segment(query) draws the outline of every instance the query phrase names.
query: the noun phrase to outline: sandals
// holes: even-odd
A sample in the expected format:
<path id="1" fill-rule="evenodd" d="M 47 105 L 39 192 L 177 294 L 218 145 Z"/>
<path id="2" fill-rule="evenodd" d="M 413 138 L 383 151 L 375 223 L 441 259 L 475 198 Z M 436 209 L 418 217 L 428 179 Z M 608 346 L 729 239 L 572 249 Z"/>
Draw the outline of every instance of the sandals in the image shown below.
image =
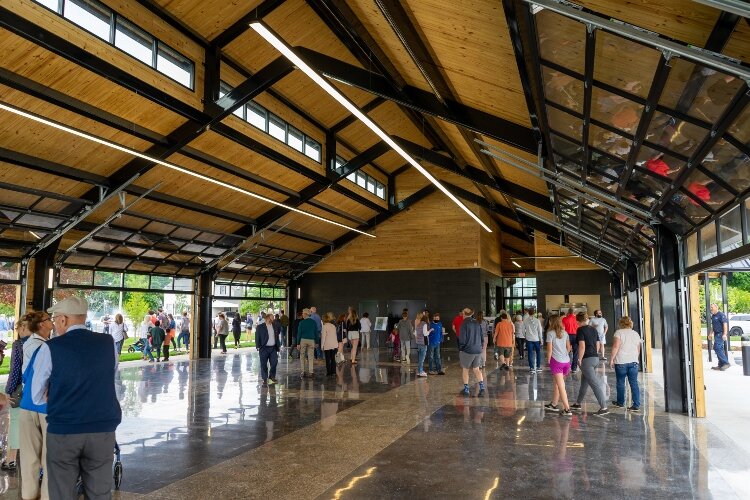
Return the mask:
<path id="1" fill-rule="evenodd" d="M 10 471 L 16 471 L 17 469 L 16 461 L 7 462 L 7 464 L 4 460 L 0 466 L 0 469 Z"/>

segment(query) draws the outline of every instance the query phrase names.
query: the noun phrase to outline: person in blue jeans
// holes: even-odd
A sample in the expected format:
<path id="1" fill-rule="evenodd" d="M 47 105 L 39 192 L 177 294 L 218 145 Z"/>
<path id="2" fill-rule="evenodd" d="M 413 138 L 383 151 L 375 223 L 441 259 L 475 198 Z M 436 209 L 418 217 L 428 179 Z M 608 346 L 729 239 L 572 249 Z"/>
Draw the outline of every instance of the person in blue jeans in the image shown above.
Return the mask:
<path id="1" fill-rule="evenodd" d="M 427 347 L 429 336 L 432 331 L 428 326 L 429 322 L 429 317 L 427 313 L 423 313 L 420 318 L 418 315 L 415 331 L 417 350 L 418 348 L 418 362 L 417 377 L 427 377 L 427 373 L 424 370 L 424 363 L 427 352 Z"/>
<path id="2" fill-rule="evenodd" d="M 627 410 L 634 412 L 640 411 L 641 402 L 638 381 L 639 363 L 641 344 L 640 335 L 632 329 L 633 323 L 629 317 L 625 316 L 619 320 L 618 329 L 614 335 L 614 342 L 611 355 L 610 367 L 615 368 L 617 397 L 616 401 L 612 401 L 612 405 L 619 408 L 625 407 L 625 383 L 626 377 L 631 390 L 632 404 Z"/>
<path id="3" fill-rule="evenodd" d="M 543 334 L 541 324 L 538 319 L 533 308 L 530 308 L 523 320 L 523 330 L 527 346 L 529 367 L 531 373 L 541 372 L 541 339 Z"/>
<path id="4" fill-rule="evenodd" d="M 441 322 L 439 313 L 435 313 L 433 316 L 433 320 L 430 325 L 431 331 L 429 335 L 427 355 L 430 375 L 444 375 L 445 373 L 442 368 L 442 365 L 440 349 L 443 337 L 443 327 Z"/>
<path id="5" fill-rule="evenodd" d="M 711 368 L 714 370 L 719 370 L 724 371 L 730 367 L 730 365 L 725 348 L 725 343 L 727 339 L 728 331 L 728 320 L 725 314 L 719 310 L 717 304 L 711 304 L 710 307 L 711 312 L 712 332 L 708 335 L 708 339 L 714 341 L 714 348 L 718 361 L 718 366 Z"/>

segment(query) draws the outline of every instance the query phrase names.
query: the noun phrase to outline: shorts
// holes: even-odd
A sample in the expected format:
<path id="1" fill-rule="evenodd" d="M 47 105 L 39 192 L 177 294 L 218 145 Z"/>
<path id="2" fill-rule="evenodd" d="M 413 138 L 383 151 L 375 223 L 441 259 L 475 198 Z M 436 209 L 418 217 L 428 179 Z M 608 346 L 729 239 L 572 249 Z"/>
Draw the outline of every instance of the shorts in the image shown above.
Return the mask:
<path id="1" fill-rule="evenodd" d="M 598 339 L 601 344 L 606 345 L 606 335 L 604 334 L 598 334 Z"/>
<path id="2" fill-rule="evenodd" d="M 482 357 L 481 353 L 475 354 L 471 354 L 460 351 L 459 354 L 459 359 L 461 367 L 465 369 L 474 368 L 479 368 L 482 363 Z"/>
<path id="3" fill-rule="evenodd" d="M 347 333 L 347 337 L 351 340 L 358 340 L 360 337 L 360 332 L 358 331 L 348 331 Z"/>
<path id="4" fill-rule="evenodd" d="M 570 362 L 562 362 L 558 361 L 551 357 L 550 362 L 550 369 L 552 374 L 561 374 L 566 377 L 570 371 L 570 366 L 571 366 Z"/>
<path id="5" fill-rule="evenodd" d="M 506 358 L 511 356 L 512 354 L 512 348 L 510 347 L 502 347 L 502 346 L 498 348 L 499 350 L 500 355 L 501 355 Z"/>

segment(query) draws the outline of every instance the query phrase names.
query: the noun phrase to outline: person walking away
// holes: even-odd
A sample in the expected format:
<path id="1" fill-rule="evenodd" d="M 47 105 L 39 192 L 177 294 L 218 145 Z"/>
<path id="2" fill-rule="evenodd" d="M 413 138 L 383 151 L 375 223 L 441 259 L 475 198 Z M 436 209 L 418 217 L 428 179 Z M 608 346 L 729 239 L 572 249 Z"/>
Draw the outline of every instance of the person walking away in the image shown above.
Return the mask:
<path id="1" fill-rule="evenodd" d="M 164 350 L 163 347 L 166 337 L 166 333 L 162 327 L 161 329 L 161 323 L 158 319 L 152 328 L 151 326 L 150 332 L 152 345 L 156 352 L 156 362 L 160 362 L 162 352 L 165 352 L 165 358 L 167 357 L 168 345 L 167 343 L 167 351 Z"/>
<path id="2" fill-rule="evenodd" d="M 255 342 L 256 348 L 259 352 L 262 383 L 263 387 L 268 387 L 268 385 L 277 383 L 276 374 L 280 344 L 273 330 L 273 322 L 274 316 L 270 313 L 266 315 L 264 322 L 258 325 L 255 332 Z M 270 363 L 270 374 L 268 366 Z"/>
<path id="3" fill-rule="evenodd" d="M 121 353 L 122 347 L 127 335 L 127 326 L 125 325 L 123 316 L 119 313 L 115 315 L 114 321 L 110 324 L 109 333 L 112 337 L 115 347 L 115 352 L 118 359 Z"/>
<path id="4" fill-rule="evenodd" d="M 618 330 L 615 331 L 610 366 L 615 369 L 617 398 L 611 405 L 621 408 L 625 406 L 625 379 L 627 378 L 631 391 L 632 403 L 628 410 L 634 412 L 640 412 L 640 392 L 638 381 L 639 362 L 641 345 L 641 339 L 639 334 L 633 330 L 633 321 L 627 316 L 623 316 L 618 323 Z"/>
<path id="5" fill-rule="evenodd" d="M 36 311 L 25 315 L 24 321 L 28 329 L 32 334 L 23 345 L 23 381 L 25 389 L 20 400 L 20 410 L 19 415 L 21 482 L 22 498 L 49 500 L 48 485 L 48 475 L 44 473 L 40 486 L 39 471 L 46 465 L 46 435 L 47 423 L 46 419 L 47 409 L 46 403 L 39 405 L 34 404 L 31 397 L 31 391 L 34 375 L 34 363 L 37 351 L 42 343 L 46 342 L 49 338 L 53 328 L 49 314 L 43 311 Z"/>
<path id="6" fill-rule="evenodd" d="M 250 341 L 253 327 L 253 320 L 252 315 L 249 311 L 246 316 L 246 341 Z"/>
<path id="7" fill-rule="evenodd" d="M 440 320 L 440 314 L 436 312 L 433 316 L 433 320 L 430 324 L 431 331 L 428 338 L 428 359 L 429 375 L 446 375 L 442 368 L 442 364 L 440 348 L 443 338 L 443 326 Z"/>
<path id="8" fill-rule="evenodd" d="M 550 367 L 554 382 L 553 396 L 551 402 L 545 406 L 545 410 L 554 411 L 558 411 L 558 401 L 561 401 L 563 406 L 559 411 L 560 415 L 568 417 L 572 415 L 566 391 L 564 378 L 570 371 L 570 355 L 571 347 L 569 337 L 562 324 L 561 317 L 554 315 L 549 318 L 549 330 L 546 335 L 547 347 L 547 362 Z"/>
<path id="9" fill-rule="evenodd" d="M 303 320 L 299 323 L 297 334 L 296 343 L 300 350 L 300 357 L 302 368 L 302 378 L 310 378 L 314 377 L 313 370 L 314 372 L 314 351 L 319 341 L 317 326 L 314 320 L 310 316 L 310 309 L 306 308 L 302 311 Z"/>
<path id="10" fill-rule="evenodd" d="M 339 315 L 336 321 L 336 327 L 337 341 L 338 343 L 336 357 L 337 364 L 343 363 L 345 359 L 344 350 L 344 343 L 346 339 L 347 334 L 346 329 L 346 314 L 343 313 Z"/>
<path id="11" fill-rule="evenodd" d="M 321 339 L 321 347 L 324 353 L 326 365 L 326 376 L 331 377 L 336 375 L 336 354 L 338 350 L 339 343 L 337 333 L 337 329 L 335 323 L 335 317 L 332 312 L 328 312 L 322 317 L 323 325 Z"/>
<path id="12" fill-rule="evenodd" d="M 229 324 L 224 313 L 219 313 L 218 317 L 219 321 L 218 326 L 216 331 L 219 339 L 222 354 L 227 354 L 226 345 L 226 339 L 228 335 L 229 329 Z"/>
<path id="13" fill-rule="evenodd" d="M 5 393 L 11 398 L 10 409 L 10 426 L 8 434 L 6 457 L 1 466 L 2 470 L 13 471 L 17 470 L 17 457 L 20 446 L 20 409 L 18 405 L 20 402 L 20 395 L 23 385 L 23 346 L 29 340 L 31 333 L 27 326 L 27 322 L 22 318 L 16 324 L 16 338 L 12 344 L 10 359 L 10 369 L 8 378 L 6 382 Z"/>
<path id="14" fill-rule="evenodd" d="M 180 350 L 180 346 L 184 344 L 186 352 L 189 352 L 190 332 L 190 319 L 187 310 L 183 310 L 181 322 L 180 327 L 180 334 L 178 337 L 178 351 Z"/>
<path id="15" fill-rule="evenodd" d="M 88 306 L 86 300 L 76 297 L 70 297 L 57 303 L 49 309 L 57 336 L 40 346 L 36 354 L 31 392 L 33 403 L 39 405 L 47 402 L 47 460 L 45 473 L 48 477 L 50 499 L 65 500 L 78 498 L 76 483 L 79 477 L 82 479 L 85 499 L 111 499 L 112 463 L 116 429 L 121 421 L 121 409 L 115 393 L 115 361 L 113 341 L 109 336 L 94 333 L 84 327 Z"/>
<path id="16" fill-rule="evenodd" d="M 167 314 L 168 327 L 166 330 L 169 340 L 174 351 L 178 350 L 175 338 L 176 336 L 176 322 L 174 316 L 170 313 Z"/>
<path id="17" fill-rule="evenodd" d="M 416 328 L 416 343 L 418 351 L 418 360 L 417 377 L 427 377 L 427 374 L 424 370 L 424 363 L 427 352 L 427 345 L 429 341 L 429 336 L 432 331 L 429 327 L 429 317 L 427 314 L 423 314 Z"/>
<path id="18" fill-rule="evenodd" d="M 149 339 L 150 331 L 153 326 L 153 324 L 151 320 L 152 316 L 150 314 L 146 314 L 141 324 L 140 331 L 140 339 L 143 344 L 142 357 L 143 360 L 149 359 L 149 362 L 154 362 L 154 358 L 152 352 L 151 345 Z"/>
<path id="19" fill-rule="evenodd" d="M 461 392 L 463 396 L 470 396 L 469 381 L 469 369 L 473 371 L 479 386 L 478 396 L 481 397 L 485 395 L 485 386 L 482 373 L 479 367 L 481 363 L 482 339 L 486 334 L 482 332 L 480 324 L 472 317 L 473 313 L 472 309 L 467 307 L 463 311 L 463 320 L 461 324 L 459 335 L 459 359 L 462 370 L 463 388 Z"/>
<path id="20" fill-rule="evenodd" d="M 279 314 L 276 314 L 271 317 L 273 318 L 272 325 L 275 336 L 279 345 L 283 345 L 283 339 L 281 335 L 281 327 L 280 318 Z"/>
<path id="21" fill-rule="evenodd" d="M 296 318 L 293 321 L 291 325 L 289 344 L 292 348 L 296 343 L 297 333 L 299 324 L 303 318 L 302 312 L 298 311 L 296 314 Z M 290 355 L 291 357 L 291 352 Z"/>
<path id="22" fill-rule="evenodd" d="M 496 326 L 493 341 L 497 349 L 499 349 L 499 356 L 501 364 L 500 369 L 508 371 L 512 365 L 512 353 L 513 337 L 515 328 L 513 324 L 510 320 L 507 313 L 502 313 L 500 316 Z"/>
<path id="23" fill-rule="evenodd" d="M 369 312 L 364 312 L 360 321 L 360 327 L 361 325 L 360 335 L 362 342 L 362 349 L 370 349 L 372 342 L 372 324 L 369 318 Z"/>
<path id="24" fill-rule="evenodd" d="M 452 321 L 451 325 L 456 339 L 457 344 L 458 346 L 458 340 L 460 333 L 460 328 L 462 323 L 464 319 L 463 314 L 463 310 L 459 310 L 457 315 Z"/>
<path id="25" fill-rule="evenodd" d="M 519 355 L 519 359 L 524 359 L 525 343 L 525 338 L 523 328 L 523 323 L 522 316 L 519 314 L 515 315 L 513 324 L 514 324 L 516 347 L 518 351 Z"/>
<path id="26" fill-rule="evenodd" d="M 562 320 L 564 328 L 568 334 L 572 349 L 572 357 L 571 372 L 576 373 L 578 369 L 578 342 L 577 337 L 578 323 L 576 319 L 576 316 L 571 308 Z"/>
<path id="27" fill-rule="evenodd" d="M 571 405 L 571 409 L 577 411 L 581 410 L 583 401 L 590 386 L 593 390 L 600 407 L 600 409 L 594 414 L 599 416 L 608 414 L 609 412 L 605 399 L 604 390 L 595 370 L 599 363 L 597 344 L 599 343 L 597 330 L 589 325 L 589 318 L 587 313 L 582 311 L 575 316 L 579 326 L 577 333 L 578 349 L 578 360 L 582 373 L 580 385 L 576 403 Z"/>
<path id="28" fill-rule="evenodd" d="M 480 368 L 484 368 L 486 364 L 486 360 L 487 348 L 489 341 L 489 325 L 488 321 L 484 319 L 484 311 L 479 311 L 476 319 L 482 329 L 483 334 L 482 353 L 482 362 Z"/>
<path id="29" fill-rule="evenodd" d="M 599 351 L 600 360 L 607 361 L 605 349 L 606 345 L 606 334 L 608 330 L 608 325 L 607 321 L 603 316 L 602 311 L 598 309 L 594 311 L 594 317 L 590 319 L 589 324 L 597 330 L 599 338 L 600 346 L 600 353 Z"/>
<path id="30" fill-rule="evenodd" d="M 534 309 L 530 308 L 527 315 L 523 319 L 524 334 L 526 341 L 526 345 L 528 352 L 528 362 L 531 373 L 541 372 L 541 340 L 542 334 L 540 322 L 534 314 Z"/>
<path id="31" fill-rule="evenodd" d="M 350 358 L 352 366 L 357 364 L 356 356 L 357 354 L 357 349 L 359 342 L 361 325 L 356 310 L 351 309 L 346 324 L 347 332 L 347 336 L 351 342 L 352 346 L 350 354 L 351 358 Z"/>
<path id="32" fill-rule="evenodd" d="M 279 318 L 281 329 L 280 336 L 281 334 L 281 346 L 283 349 L 286 345 L 286 340 L 289 324 L 290 326 L 290 318 L 286 315 L 284 310 L 280 310 L 280 318 Z"/>
<path id="33" fill-rule="evenodd" d="M 315 322 L 317 329 L 317 337 L 319 340 L 322 330 L 322 321 L 321 317 L 317 314 L 317 310 L 315 306 L 310 306 L 310 318 Z M 322 358 L 322 352 L 318 352 L 320 351 L 319 347 L 316 347 L 314 353 L 314 358 Z"/>
<path id="34" fill-rule="evenodd" d="M 409 356 L 411 348 L 411 339 L 413 332 L 413 323 L 409 321 L 407 312 L 402 312 L 402 319 L 398 322 L 397 326 L 400 342 L 401 353 L 400 354 L 400 359 L 402 363 L 409 363 Z"/>
<path id="35" fill-rule="evenodd" d="M 236 350 L 240 347 L 241 333 L 241 319 L 239 314 L 236 314 L 232 320 L 232 331 L 234 339 L 234 346 Z M 256 346 L 257 348 L 257 343 Z"/>
<path id="36" fill-rule="evenodd" d="M 730 365 L 725 349 L 725 345 L 728 335 L 728 319 L 724 313 L 719 309 L 716 303 L 710 305 L 712 329 L 708 336 L 708 340 L 713 340 L 714 344 L 713 346 L 718 360 L 718 366 L 711 368 L 714 370 L 719 370 L 724 371 L 728 369 Z"/>

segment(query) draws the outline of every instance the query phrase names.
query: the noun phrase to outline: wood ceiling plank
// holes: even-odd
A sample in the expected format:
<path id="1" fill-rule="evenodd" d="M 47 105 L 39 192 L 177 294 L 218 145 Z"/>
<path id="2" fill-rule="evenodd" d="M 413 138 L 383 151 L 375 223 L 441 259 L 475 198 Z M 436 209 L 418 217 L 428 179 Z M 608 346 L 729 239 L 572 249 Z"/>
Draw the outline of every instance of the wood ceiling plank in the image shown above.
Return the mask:
<path id="1" fill-rule="evenodd" d="M 199 33 L 205 38 L 211 40 L 248 13 L 261 4 L 264 0 L 246 0 L 242 1 L 234 0 L 213 0 L 209 2 L 202 0 L 155 0 L 159 5 Z"/>

